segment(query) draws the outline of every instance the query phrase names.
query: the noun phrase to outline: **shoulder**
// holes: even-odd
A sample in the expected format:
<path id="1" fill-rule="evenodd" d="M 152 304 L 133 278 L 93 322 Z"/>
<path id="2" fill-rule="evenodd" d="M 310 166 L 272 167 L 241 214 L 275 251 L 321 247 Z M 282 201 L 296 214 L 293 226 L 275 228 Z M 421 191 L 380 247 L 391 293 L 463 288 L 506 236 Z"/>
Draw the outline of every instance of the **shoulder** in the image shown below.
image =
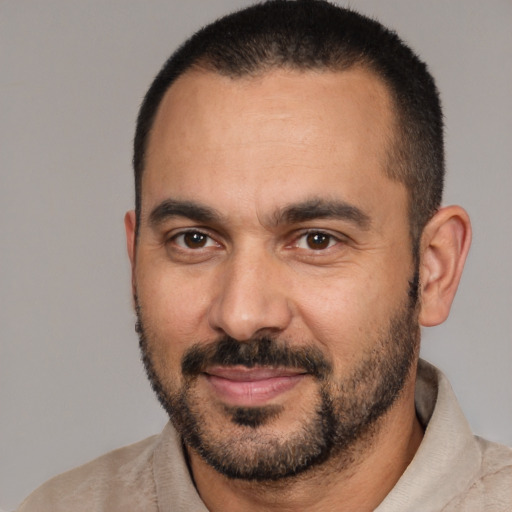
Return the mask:
<path id="1" fill-rule="evenodd" d="M 475 440 L 480 449 L 481 457 L 481 462 L 479 470 L 469 487 L 456 502 L 450 504 L 447 510 L 473 510 L 466 507 L 479 507 L 474 510 L 491 511 L 507 511 L 512 510 L 512 448 L 488 441 L 475 435 Z"/>
<path id="2" fill-rule="evenodd" d="M 34 491 L 19 507 L 18 512 L 51 512 L 67 511 L 79 512 L 103 510 L 103 503 L 109 503 L 109 511 L 144 510 L 150 511 L 152 503 L 156 506 L 156 496 L 152 463 L 153 453 L 159 436 L 153 436 L 142 441 L 110 452 L 88 463 L 53 478 Z"/>
<path id="3" fill-rule="evenodd" d="M 480 447 L 482 455 L 482 459 L 480 483 L 485 494 L 489 495 L 498 496 L 503 495 L 503 499 L 507 499 L 506 503 L 512 508 L 512 448 L 495 443 L 476 437 L 476 440 Z"/>

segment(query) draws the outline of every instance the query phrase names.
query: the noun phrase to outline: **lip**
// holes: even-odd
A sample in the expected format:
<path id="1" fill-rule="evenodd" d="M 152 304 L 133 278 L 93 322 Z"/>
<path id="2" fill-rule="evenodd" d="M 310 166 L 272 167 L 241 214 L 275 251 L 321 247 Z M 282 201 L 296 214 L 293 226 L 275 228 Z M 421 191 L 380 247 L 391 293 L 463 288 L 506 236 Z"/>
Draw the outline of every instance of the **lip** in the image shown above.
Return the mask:
<path id="1" fill-rule="evenodd" d="M 250 407 L 263 405 L 292 389 L 308 375 L 302 371 L 293 369 L 260 367 L 252 368 L 237 366 L 235 367 L 217 367 L 209 368 L 204 374 L 215 394 L 224 402 L 230 405 Z"/>

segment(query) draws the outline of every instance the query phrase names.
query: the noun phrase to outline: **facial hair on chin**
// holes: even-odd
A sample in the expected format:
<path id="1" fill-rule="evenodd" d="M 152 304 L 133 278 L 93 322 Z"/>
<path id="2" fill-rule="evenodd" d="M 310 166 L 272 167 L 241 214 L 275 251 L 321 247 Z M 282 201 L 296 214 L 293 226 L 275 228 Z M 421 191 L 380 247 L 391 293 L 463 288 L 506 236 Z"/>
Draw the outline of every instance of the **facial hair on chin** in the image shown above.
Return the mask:
<path id="1" fill-rule="evenodd" d="M 362 441 L 371 439 L 377 420 L 387 412 L 399 396 L 417 356 L 419 341 L 416 300 L 410 296 L 408 304 L 399 310 L 379 337 L 371 352 L 365 356 L 347 377 L 337 378 L 333 375 L 332 366 L 318 348 L 312 346 L 294 347 L 278 339 L 270 337 L 258 338 L 241 343 L 228 337 L 205 344 L 195 344 L 183 355 L 181 368 L 184 382 L 180 389 L 170 389 L 164 384 L 165 380 L 156 371 L 151 350 L 153 344 L 143 323 L 141 308 L 137 302 L 138 328 L 142 357 L 150 383 L 158 398 L 186 445 L 194 450 L 212 467 L 229 478 L 259 481 L 273 481 L 296 475 L 336 457 L 339 470 L 353 463 L 355 450 Z M 207 367 L 214 364 L 226 366 L 234 365 L 300 368 L 312 375 L 318 386 L 317 397 L 300 429 L 289 433 L 287 437 L 263 435 L 261 430 L 281 415 L 283 406 L 272 405 L 261 407 L 224 407 L 225 420 L 238 427 L 236 443 L 230 435 L 223 438 L 222 432 L 210 424 L 208 415 L 194 395 L 194 385 L 199 374 Z"/>

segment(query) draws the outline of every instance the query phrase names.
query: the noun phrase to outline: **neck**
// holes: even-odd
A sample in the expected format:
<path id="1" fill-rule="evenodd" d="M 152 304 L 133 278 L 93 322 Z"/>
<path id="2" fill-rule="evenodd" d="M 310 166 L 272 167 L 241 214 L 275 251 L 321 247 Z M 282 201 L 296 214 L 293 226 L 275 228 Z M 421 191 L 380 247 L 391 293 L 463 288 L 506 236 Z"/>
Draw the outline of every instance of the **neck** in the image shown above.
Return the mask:
<path id="1" fill-rule="evenodd" d="M 210 512 L 253 511 L 298 511 L 308 512 L 323 511 L 373 511 L 394 486 L 414 456 L 423 437 L 423 430 L 415 414 L 414 401 L 414 377 L 403 390 L 401 396 L 394 405 L 377 423 L 371 433 L 352 447 L 350 451 L 332 457 L 326 462 L 299 475 L 274 482 L 259 482 L 228 479 L 212 468 L 193 450 L 189 450 L 191 470 L 200 496 Z"/>

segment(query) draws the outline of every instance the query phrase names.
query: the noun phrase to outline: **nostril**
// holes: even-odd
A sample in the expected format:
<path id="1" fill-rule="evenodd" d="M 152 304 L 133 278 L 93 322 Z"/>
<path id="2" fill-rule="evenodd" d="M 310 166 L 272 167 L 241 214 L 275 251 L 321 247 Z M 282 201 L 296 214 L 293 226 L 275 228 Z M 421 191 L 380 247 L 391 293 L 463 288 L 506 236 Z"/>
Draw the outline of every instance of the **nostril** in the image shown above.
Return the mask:
<path id="1" fill-rule="evenodd" d="M 257 300 L 254 295 L 248 300 L 242 300 L 241 296 L 229 298 L 225 296 L 213 302 L 209 312 L 209 325 L 214 331 L 223 333 L 241 342 L 252 339 L 256 336 L 274 335 L 285 330 L 292 318 L 286 300 L 275 293 L 272 297 L 264 296 Z"/>

